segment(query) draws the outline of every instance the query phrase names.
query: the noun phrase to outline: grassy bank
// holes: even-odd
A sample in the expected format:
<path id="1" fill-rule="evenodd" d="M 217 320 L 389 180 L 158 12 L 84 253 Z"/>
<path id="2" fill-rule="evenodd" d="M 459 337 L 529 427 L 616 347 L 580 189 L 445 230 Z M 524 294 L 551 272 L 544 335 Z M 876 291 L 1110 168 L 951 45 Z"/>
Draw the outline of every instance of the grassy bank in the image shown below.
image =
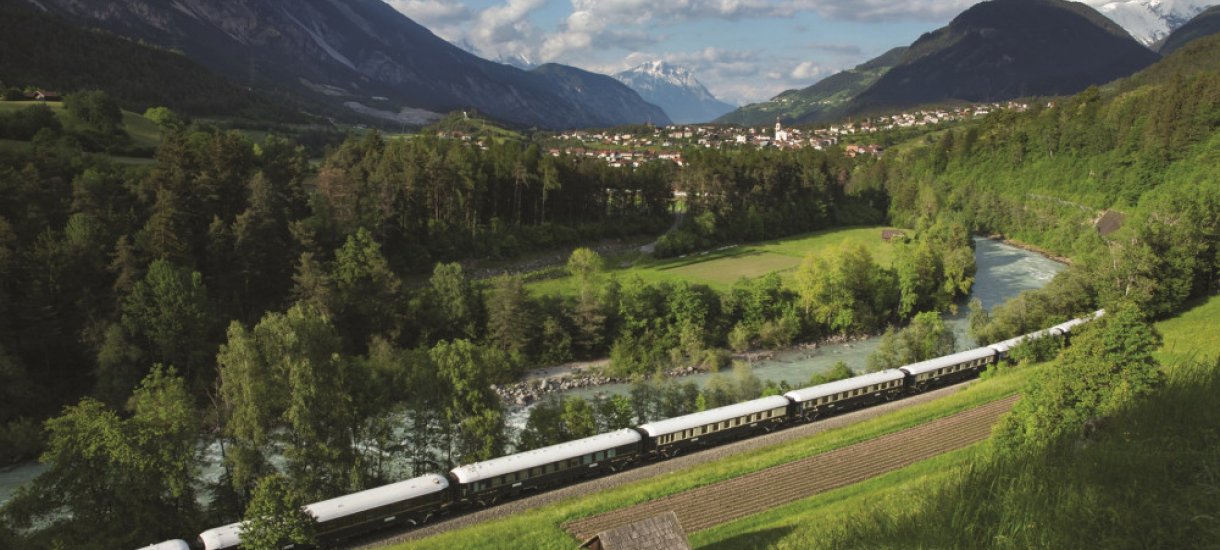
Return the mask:
<path id="1" fill-rule="evenodd" d="M 1033 369 L 1008 369 L 1003 372 L 937 401 L 916 406 L 840 429 L 830 431 L 800 440 L 741 454 L 730 459 L 695 467 L 685 471 L 637 482 L 612 490 L 543 507 L 510 518 L 485 523 L 468 528 L 401 545 L 395 548 L 460 548 L 467 549 L 516 547 L 521 548 L 570 548 L 578 542 L 561 529 L 561 525 L 569 521 L 644 502 L 843 447 L 931 421 L 1013 394 L 1025 383 Z"/>
<path id="2" fill-rule="evenodd" d="M 752 244 L 728 246 L 683 257 L 659 260 L 638 252 L 607 258 L 607 273 L 623 280 L 637 275 L 646 282 L 669 282 L 686 281 L 707 285 L 718 290 L 726 290 L 742 277 L 753 278 L 778 271 L 784 279 L 789 278 L 807 254 L 827 254 L 845 245 L 864 245 L 879 264 L 887 267 L 892 264 L 893 245 L 881 241 L 882 226 L 872 226 L 826 230 Z M 575 294 L 576 282 L 569 276 L 532 283 L 528 286 L 536 295 L 555 294 Z"/>

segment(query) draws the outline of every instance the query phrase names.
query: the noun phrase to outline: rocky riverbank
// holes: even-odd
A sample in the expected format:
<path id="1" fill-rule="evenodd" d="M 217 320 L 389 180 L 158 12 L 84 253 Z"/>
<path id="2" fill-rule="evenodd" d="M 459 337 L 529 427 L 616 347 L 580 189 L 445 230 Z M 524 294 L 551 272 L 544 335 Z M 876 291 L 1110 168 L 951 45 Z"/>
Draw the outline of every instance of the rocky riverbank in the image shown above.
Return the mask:
<path id="1" fill-rule="evenodd" d="M 609 360 L 572 363 L 530 371 L 521 381 L 510 384 L 491 386 L 506 407 L 524 407 L 543 399 L 550 394 L 611 384 L 630 383 L 630 378 L 608 375 Z M 815 342 L 803 343 L 783 349 L 750 351 L 732 355 L 732 360 L 750 363 L 774 359 L 777 354 L 795 351 L 813 351 L 825 345 L 846 345 L 869 338 L 869 334 L 852 336 L 836 335 Z M 701 364 L 666 370 L 665 377 L 672 379 L 708 372 Z"/>
<path id="2" fill-rule="evenodd" d="M 528 377 L 526 380 L 506 385 L 493 385 L 492 388 L 506 406 L 519 407 L 527 406 L 544 398 L 549 394 L 605 385 L 631 382 L 631 378 L 615 377 L 604 374 L 603 367 L 572 367 L 565 372 L 541 377 Z M 667 378 L 676 378 L 706 371 L 696 365 L 669 370 L 665 373 Z M 608 364 L 608 360 L 600 363 Z"/>

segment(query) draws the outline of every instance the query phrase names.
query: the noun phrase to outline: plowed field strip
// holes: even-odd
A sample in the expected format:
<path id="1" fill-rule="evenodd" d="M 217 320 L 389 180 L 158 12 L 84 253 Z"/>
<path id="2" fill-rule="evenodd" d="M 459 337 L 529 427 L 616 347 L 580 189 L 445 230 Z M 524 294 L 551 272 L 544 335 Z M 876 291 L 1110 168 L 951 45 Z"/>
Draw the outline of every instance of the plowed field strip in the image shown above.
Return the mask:
<path id="1" fill-rule="evenodd" d="M 971 444 L 987 438 L 995 421 L 1015 403 L 1017 397 L 1013 396 L 922 425 L 836 450 L 633 506 L 568 523 L 563 527 L 581 541 L 601 531 L 673 510 L 686 531 L 693 532 L 753 514 L 819 493 L 862 481 Z"/>

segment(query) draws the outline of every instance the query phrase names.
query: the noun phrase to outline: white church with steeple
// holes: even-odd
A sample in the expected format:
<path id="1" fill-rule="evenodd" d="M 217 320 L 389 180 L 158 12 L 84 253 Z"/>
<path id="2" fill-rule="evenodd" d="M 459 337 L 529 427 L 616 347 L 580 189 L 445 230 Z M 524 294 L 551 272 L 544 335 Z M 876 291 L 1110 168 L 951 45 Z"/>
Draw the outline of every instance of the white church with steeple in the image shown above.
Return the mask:
<path id="1" fill-rule="evenodd" d="M 789 141 L 791 137 L 788 131 L 783 128 L 781 123 L 779 117 L 777 117 L 774 135 L 774 139 L 776 143 L 785 143 Z"/>

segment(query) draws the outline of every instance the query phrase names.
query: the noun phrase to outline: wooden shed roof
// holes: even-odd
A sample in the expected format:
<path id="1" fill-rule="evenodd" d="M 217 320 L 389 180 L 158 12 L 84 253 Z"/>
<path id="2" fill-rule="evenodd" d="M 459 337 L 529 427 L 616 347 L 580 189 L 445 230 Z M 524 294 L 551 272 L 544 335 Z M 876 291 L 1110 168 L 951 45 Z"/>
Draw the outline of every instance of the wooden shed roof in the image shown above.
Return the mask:
<path id="1" fill-rule="evenodd" d="M 622 549 L 641 550 L 691 550 L 690 545 L 674 511 L 670 511 L 664 514 L 625 525 L 599 533 L 580 546 L 596 550 L 618 550 Z"/>

